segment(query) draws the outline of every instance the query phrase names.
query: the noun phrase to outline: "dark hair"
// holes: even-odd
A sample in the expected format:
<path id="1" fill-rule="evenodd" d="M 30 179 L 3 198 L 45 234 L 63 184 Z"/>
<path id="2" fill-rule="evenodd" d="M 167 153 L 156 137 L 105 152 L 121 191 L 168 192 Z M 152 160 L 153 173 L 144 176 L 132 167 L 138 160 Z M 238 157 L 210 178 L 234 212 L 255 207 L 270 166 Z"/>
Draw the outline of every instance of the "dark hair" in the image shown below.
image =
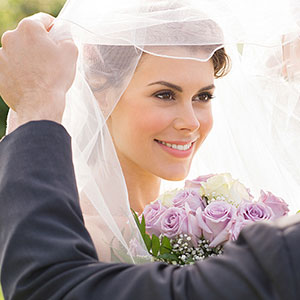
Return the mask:
<path id="1" fill-rule="evenodd" d="M 211 59 L 212 59 L 213 64 L 214 68 L 214 74 L 215 78 L 220 78 L 226 75 L 227 75 L 231 68 L 231 62 L 230 58 L 225 51 L 224 47 L 215 51 Z"/>
<path id="2" fill-rule="evenodd" d="M 136 32 L 137 44 L 150 45 L 148 46 L 141 46 L 141 49 L 145 49 L 159 47 L 183 47 L 191 51 L 193 58 L 198 56 L 194 54 L 199 50 L 204 51 L 204 56 L 210 57 L 213 63 L 215 79 L 225 76 L 229 71 L 231 66 L 230 59 L 222 46 L 223 36 L 223 32 L 215 21 L 208 19 L 203 20 L 176 22 L 169 22 L 164 24 L 151 26 Z M 97 91 L 111 87 L 115 84 L 119 85 L 123 81 L 129 70 L 136 67 L 136 58 L 143 54 L 141 50 L 134 46 L 108 45 L 84 45 L 83 53 L 85 60 L 85 72 L 88 82 L 91 75 L 94 77 L 101 74 L 103 82 L 92 90 Z M 201 43 L 195 46 L 194 41 L 201 39 Z M 143 42 L 139 41 L 139 37 L 143 37 Z M 154 45 L 162 45 L 160 46 L 152 46 Z"/>
<path id="3" fill-rule="evenodd" d="M 122 46 L 92 45 L 93 51 L 99 53 L 98 59 L 96 59 L 85 68 L 85 73 L 87 81 L 91 83 L 89 79 L 93 76 L 99 77 L 105 75 L 105 79 L 102 78 L 103 83 L 96 87 L 91 84 L 90 85 L 93 91 L 100 91 L 111 87 L 115 84 L 120 84 L 128 73 L 128 70 L 132 69 L 133 65 L 135 62 L 135 58 L 141 50 L 138 49 L 133 46 Z M 231 62 L 229 57 L 226 53 L 224 47 L 222 47 L 214 52 L 211 58 L 213 65 L 215 78 L 221 78 L 229 73 L 231 66 Z M 194 51 L 205 46 L 196 46 L 186 46 Z M 105 64 L 103 66 L 103 62 L 100 57 L 104 58 Z"/>
<path id="4" fill-rule="evenodd" d="M 231 62 L 230 58 L 225 51 L 225 50 L 224 46 L 216 50 L 213 49 L 219 45 L 208 46 L 210 47 L 204 46 L 189 45 L 185 46 L 177 46 L 186 48 L 193 53 L 192 56 L 198 57 L 194 54 L 198 50 L 204 49 L 209 53 L 213 52 L 213 54 L 210 59 L 211 59 L 213 64 L 214 70 L 214 75 L 216 79 L 219 78 L 226 76 L 229 72 L 231 68 Z M 141 58 L 138 64 L 138 66 L 141 62 L 142 60 Z M 142 53 L 144 54 L 142 55 L 146 54 L 148 53 Z"/>

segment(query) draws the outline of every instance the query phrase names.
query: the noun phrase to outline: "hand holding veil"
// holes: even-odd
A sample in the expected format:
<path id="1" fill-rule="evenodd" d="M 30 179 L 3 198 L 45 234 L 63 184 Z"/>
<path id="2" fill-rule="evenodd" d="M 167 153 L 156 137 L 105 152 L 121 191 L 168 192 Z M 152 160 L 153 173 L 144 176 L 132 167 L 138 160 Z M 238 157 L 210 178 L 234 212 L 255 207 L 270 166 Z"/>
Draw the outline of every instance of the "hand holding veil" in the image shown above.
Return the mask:
<path id="1" fill-rule="evenodd" d="M 217 97 L 213 107 L 214 128 L 194 159 L 189 177 L 207 173 L 229 172 L 256 192 L 258 187 L 270 190 L 290 203 L 292 210 L 297 208 L 297 199 L 299 195 L 300 169 L 297 154 L 300 149 L 299 128 L 299 88 L 296 50 L 294 46 L 299 34 L 299 18 L 294 13 L 294 3 L 288 4 L 284 1 L 239 1 L 211 0 L 185 1 L 137 0 L 121 1 L 92 0 L 86 1 L 68 0 L 51 30 L 54 40 L 72 37 L 79 49 L 76 80 L 67 95 L 67 104 L 63 122 L 72 137 L 74 161 L 78 186 L 82 203 L 90 214 L 102 220 L 100 235 L 105 235 L 106 246 L 117 251 L 120 260 L 138 263 L 139 259 L 131 249 L 130 240 L 140 244 L 140 254 L 145 254 L 145 248 L 131 214 L 125 181 L 106 122 L 128 84 L 143 52 L 159 56 L 181 59 L 209 60 L 216 51 L 224 46 L 232 61 L 232 70 L 227 76 L 216 81 Z M 199 46 L 203 51 L 190 51 L 188 56 L 181 56 L 170 46 Z M 112 256 L 109 260 L 118 260 Z"/>

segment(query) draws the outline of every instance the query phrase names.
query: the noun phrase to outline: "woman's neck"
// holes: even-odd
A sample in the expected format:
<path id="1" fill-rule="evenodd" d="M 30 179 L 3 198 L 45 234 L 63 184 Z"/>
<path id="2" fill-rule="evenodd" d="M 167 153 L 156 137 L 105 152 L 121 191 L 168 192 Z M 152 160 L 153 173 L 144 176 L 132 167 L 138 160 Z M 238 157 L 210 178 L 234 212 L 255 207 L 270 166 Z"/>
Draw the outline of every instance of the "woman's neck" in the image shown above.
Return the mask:
<path id="1" fill-rule="evenodd" d="M 155 200 L 159 195 L 161 179 L 154 175 L 143 170 L 133 163 L 124 162 L 121 158 L 120 162 L 125 179 L 129 197 L 130 207 L 135 211 L 141 214 L 146 205 Z"/>

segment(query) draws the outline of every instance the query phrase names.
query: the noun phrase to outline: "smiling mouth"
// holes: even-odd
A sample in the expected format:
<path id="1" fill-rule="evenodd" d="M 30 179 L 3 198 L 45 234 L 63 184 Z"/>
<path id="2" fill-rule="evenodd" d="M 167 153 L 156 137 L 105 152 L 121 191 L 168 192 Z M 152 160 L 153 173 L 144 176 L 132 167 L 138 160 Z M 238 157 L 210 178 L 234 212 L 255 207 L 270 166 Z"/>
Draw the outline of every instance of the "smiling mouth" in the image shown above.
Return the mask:
<path id="1" fill-rule="evenodd" d="M 167 147 L 181 151 L 186 151 L 190 149 L 191 148 L 195 141 L 193 142 L 192 142 L 182 145 L 171 143 L 169 143 L 155 139 L 155 141 L 159 143 L 160 144 L 167 146 Z"/>

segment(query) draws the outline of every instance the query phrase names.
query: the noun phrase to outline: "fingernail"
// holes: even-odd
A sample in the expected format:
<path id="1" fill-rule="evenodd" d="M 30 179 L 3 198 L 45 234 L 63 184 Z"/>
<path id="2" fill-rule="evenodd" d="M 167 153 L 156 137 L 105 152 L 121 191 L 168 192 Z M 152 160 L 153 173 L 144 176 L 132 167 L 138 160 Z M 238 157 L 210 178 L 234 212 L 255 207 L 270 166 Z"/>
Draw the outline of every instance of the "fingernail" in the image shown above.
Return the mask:
<path id="1" fill-rule="evenodd" d="M 49 32 L 52 28 L 54 26 L 54 22 L 48 27 L 47 31 Z"/>

